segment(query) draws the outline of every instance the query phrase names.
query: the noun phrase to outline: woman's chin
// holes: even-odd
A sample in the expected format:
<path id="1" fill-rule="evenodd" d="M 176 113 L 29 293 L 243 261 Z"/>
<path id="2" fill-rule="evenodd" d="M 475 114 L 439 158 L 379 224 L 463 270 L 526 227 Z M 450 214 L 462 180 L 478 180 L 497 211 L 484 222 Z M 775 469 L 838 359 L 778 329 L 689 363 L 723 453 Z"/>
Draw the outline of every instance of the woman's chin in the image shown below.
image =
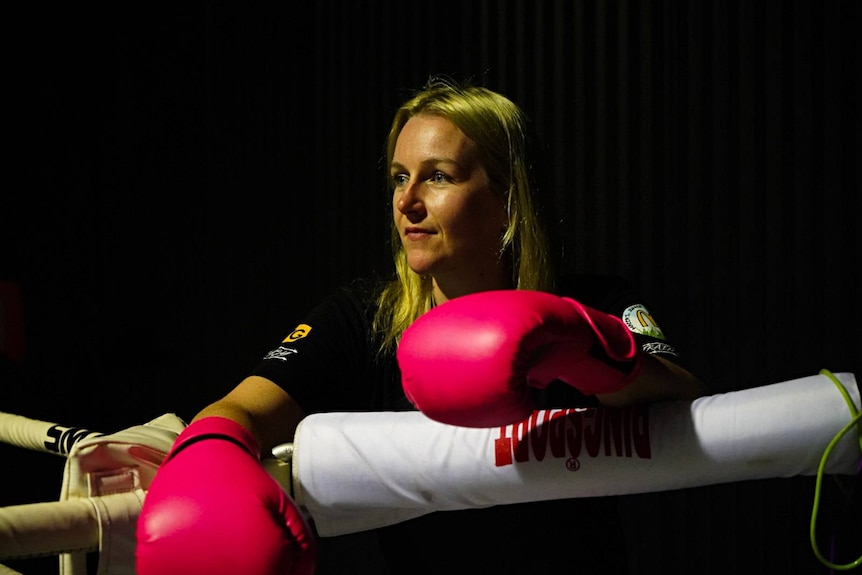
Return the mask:
<path id="1" fill-rule="evenodd" d="M 436 262 L 423 258 L 408 258 L 408 266 L 413 272 L 419 275 L 428 275 L 432 273 L 435 267 Z"/>

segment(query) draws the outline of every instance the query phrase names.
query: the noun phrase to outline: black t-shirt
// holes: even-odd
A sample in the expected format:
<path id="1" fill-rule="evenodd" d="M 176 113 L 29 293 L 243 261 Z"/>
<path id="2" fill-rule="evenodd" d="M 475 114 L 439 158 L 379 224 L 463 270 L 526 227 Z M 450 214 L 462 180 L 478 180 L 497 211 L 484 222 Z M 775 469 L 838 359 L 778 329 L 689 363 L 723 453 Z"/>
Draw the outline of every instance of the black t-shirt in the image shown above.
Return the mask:
<path id="1" fill-rule="evenodd" d="M 561 569 L 582 574 L 626 572 L 625 542 L 614 496 L 503 505 L 491 508 L 438 512 L 373 531 L 320 539 L 320 574 L 418 575 L 457 572 L 516 573 L 521 574 Z M 382 357 L 377 351 L 379 342 L 371 327 L 379 285 L 367 280 L 358 280 L 335 291 L 310 312 L 277 348 L 268 353 L 252 373 L 269 379 L 285 389 L 307 413 L 341 411 L 402 411 L 414 409 L 402 392 L 399 367 L 393 353 Z M 556 292 L 624 320 L 645 352 L 662 354 L 677 362 L 677 355 L 643 301 L 623 279 L 614 276 L 582 275 L 561 278 Z M 561 382 L 552 382 L 545 390 L 532 390 L 537 409 L 597 405 L 594 399 Z"/>

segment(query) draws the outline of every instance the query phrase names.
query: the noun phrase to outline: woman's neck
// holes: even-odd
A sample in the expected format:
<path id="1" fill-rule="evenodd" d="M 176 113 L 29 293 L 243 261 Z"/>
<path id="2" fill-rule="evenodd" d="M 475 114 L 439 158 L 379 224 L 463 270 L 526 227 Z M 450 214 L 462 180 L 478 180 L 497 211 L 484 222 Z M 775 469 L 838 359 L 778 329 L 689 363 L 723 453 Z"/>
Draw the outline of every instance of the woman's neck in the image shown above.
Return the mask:
<path id="1" fill-rule="evenodd" d="M 442 281 L 437 278 L 433 278 L 431 295 L 432 299 L 432 307 L 442 304 L 451 299 L 461 296 L 484 291 L 508 289 L 513 288 L 508 278 L 489 281 L 449 282 Z"/>

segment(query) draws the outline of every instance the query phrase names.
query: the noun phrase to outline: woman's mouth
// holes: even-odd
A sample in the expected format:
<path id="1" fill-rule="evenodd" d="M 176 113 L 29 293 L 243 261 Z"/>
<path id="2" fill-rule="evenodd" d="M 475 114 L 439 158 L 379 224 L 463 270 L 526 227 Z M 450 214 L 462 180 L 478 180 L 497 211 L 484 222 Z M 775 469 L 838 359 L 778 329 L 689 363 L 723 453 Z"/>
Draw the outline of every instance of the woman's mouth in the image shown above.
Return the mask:
<path id="1" fill-rule="evenodd" d="M 409 227 L 404 229 L 404 234 L 405 238 L 415 241 L 426 239 L 435 233 L 431 230 L 426 229 L 417 227 Z"/>

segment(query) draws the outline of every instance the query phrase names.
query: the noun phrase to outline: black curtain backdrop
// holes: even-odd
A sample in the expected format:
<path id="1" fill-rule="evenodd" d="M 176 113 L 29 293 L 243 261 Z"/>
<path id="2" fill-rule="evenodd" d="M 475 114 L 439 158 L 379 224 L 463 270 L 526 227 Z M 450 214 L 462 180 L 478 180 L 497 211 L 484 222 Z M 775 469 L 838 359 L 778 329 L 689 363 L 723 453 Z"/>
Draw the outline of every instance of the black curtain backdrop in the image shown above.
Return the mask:
<path id="1" fill-rule="evenodd" d="M 388 209 L 381 162 L 385 132 L 397 104 L 434 73 L 446 73 L 503 91 L 523 106 L 535 123 L 556 224 L 565 247 L 563 270 L 621 273 L 639 286 L 660 323 L 693 368 L 719 393 L 812 375 L 823 368 L 860 374 L 862 305 L 858 283 L 860 248 L 860 1 L 722 1 L 399 1 L 354 1 L 87 5 L 82 3 L 7 7 L 5 178 L 1 207 L 0 279 L 21 288 L 26 353 L 1 359 L 0 411 L 112 432 L 171 411 L 186 419 L 231 388 L 328 291 L 355 276 L 389 270 Z M 815 479 L 798 477 L 621 497 L 628 533 L 634 553 L 631 573 L 825 573 L 807 541 Z M 0 445 L 0 505 L 58 498 L 63 460 Z M 56 573 L 55 561 L 31 560 L 20 569 Z M 839 514 L 827 499 L 820 523 L 828 526 Z M 848 561 L 862 552 L 857 531 Z"/>

